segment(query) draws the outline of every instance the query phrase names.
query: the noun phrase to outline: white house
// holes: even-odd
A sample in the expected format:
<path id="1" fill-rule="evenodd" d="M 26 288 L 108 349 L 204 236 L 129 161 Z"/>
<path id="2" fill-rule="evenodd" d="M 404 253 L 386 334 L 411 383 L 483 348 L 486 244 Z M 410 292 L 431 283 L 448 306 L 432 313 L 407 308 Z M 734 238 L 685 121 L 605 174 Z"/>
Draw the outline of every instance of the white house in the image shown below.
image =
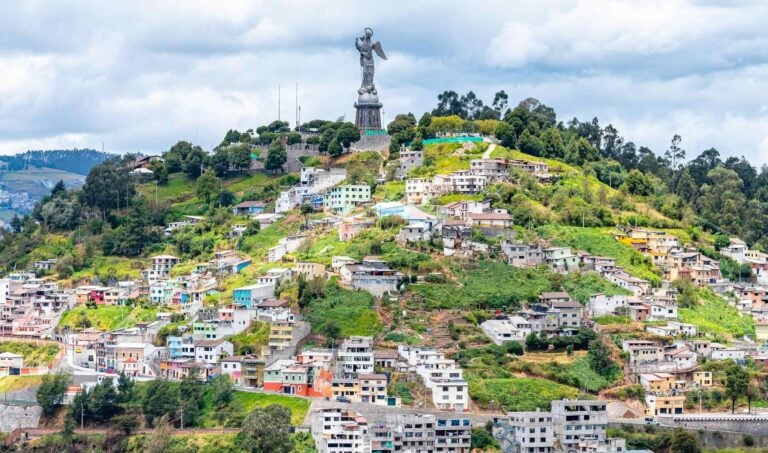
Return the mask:
<path id="1" fill-rule="evenodd" d="M 504 319 L 493 319 L 485 321 L 481 325 L 482 329 L 486 334 L 495 344 L 500 345 L 510 341 L 524 341 L 527 336 L 532 332 L 531 324 L 525 319 L 519 316 L 511 316 Z"/>
<path id="2" fill-rule="evenodd" d="M 609 296 L 605 294 L 596 294 L 591 296 L 590 296 L 587 307 L 587 310 L 590 316 L 594 317 L 612 314 L 614 314 L 618 308 L 626 308 L 628 301 L 626 295 L 617 295 Z"/>

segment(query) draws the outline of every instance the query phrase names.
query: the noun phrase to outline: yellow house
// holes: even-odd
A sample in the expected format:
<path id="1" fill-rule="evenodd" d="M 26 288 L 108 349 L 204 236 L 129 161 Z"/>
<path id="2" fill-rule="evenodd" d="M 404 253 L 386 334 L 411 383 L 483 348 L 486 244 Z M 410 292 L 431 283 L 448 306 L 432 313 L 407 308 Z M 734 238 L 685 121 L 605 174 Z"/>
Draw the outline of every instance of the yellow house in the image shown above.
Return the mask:
<path id="1" fill-rule="evenodd" d="M 647 392 L 668 392 L 675 388 L 675 379 L 674 375 L 667 373 L 654 373 L 652 374 L 641 374 L 639 377 L 639 382 Z"/>
<path id="2" fill-rule="evenodd" d="M 646 397 L 646 404 L 645 415 L 652 416 L 679 415 L 684 413 L 685 397 L 681 395 L 673 396 L 663 396 L 648 394 Z"/>
<path id="3" fill-rule="evenodd" d="M 291 347 L 292 339 L 293 325 L 289 323 L 275 323 L 270 326 L 269 342 L 268 344 L 271 350 L 281 351 Z"/>
<path id="4" fill-rule="evenodd" d="M 714 384 L 713 379 L 713 373 L 708 371 L 699 371 L 693 373 L 693 382 L 699 387 L 710 387 Z"/>
<path id="5" fill-rule="evenodd" d="M 755 324 L 755 329 L 756 339 L 759 341 L 764 341 L 768 340 L 768 322 L 762 321 Z"/>

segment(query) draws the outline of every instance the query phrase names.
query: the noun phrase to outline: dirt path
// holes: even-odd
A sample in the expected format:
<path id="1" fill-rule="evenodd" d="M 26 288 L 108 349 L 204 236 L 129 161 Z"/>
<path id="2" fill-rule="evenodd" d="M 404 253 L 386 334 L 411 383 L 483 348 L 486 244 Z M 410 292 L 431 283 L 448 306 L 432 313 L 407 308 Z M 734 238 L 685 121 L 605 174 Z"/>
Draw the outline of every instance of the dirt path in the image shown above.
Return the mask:
<path id="1" fill-rule="evenodd" d="M 495 143 L 491 143 L 488 148 L 483 155 L 483 159 L 489 159 L 491 158 L 491 154 L 495 149 L 496 145 Z"/>

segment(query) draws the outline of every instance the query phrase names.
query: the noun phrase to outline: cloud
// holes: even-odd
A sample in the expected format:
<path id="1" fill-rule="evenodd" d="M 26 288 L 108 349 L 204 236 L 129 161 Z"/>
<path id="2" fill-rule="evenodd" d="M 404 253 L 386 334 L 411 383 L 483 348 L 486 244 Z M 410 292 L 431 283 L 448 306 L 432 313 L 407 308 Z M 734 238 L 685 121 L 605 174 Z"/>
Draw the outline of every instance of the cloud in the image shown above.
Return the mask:
<path id="1" fill-rule="evenodd" d="M 365 26 L 372 26 L 390 59 L 377 63 L 377 82 L 387 119 L 401 112 L 421 113 L 432 108 L 439 92 L 450 89 L 463 93 L 472 90 L 489 102 L 496 90 L 505 89 L 513 101 L 533 96 L 556 109 L 560 119 L 600 117 L 601 124 L 614 123 L 627 138 L 660 152 L 674 133 L 681 133 L 690 156 L 714 145 L 725 155 L 744 155 L 756 162 L 768 162 L 768 102 L 763 94 L 768 91 L 768 36 L 762 31 L 768 17 L 768 4 L 757 1 L 710 2 L 673 0 L 595 2 L 582 0 L 457 2 L 426 0 L 393 5 L 386 1 L 362 2 L 342 0 L 324 2 L 232 0 L 223 4 L 200 0 L 115 2 L 31 0 L 7 4 L 0 21 L 0 152 L 11 153 L 31 148 L 100 147 L 103 142 L 108 150 L 160 152 L 183 138 L 211 148 L 229 128 L 248 129 L 278 117 L 278 84 L 281 88 L 281 118 L 295 121 L 295 87 L 298 83 L 302 119 L 351 117 L 359 81 L 358 57 L 352 43 Z"/>

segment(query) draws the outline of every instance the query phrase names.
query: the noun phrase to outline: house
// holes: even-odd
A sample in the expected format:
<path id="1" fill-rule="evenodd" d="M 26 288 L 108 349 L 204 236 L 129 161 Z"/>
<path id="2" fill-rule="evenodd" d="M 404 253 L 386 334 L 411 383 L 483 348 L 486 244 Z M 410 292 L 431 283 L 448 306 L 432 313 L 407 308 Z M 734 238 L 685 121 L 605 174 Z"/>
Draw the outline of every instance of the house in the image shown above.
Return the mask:
<path id="1" fill-rule="evenodd" d="M 664 351 L 657 342 L 645 340 L 624 340 L 622 344 L 622 350 L 629 354 L 629 362 L 631 366 L 659 362 L 664 359 Z"/>
<path id="2" fill-rule="evenodd" d="M 243 386 L 242 371 L 242 364 L 244 356 L 230 356 L 228 357 L 221 358 L 220 363 L 220 367 L 221 373 L 230 376 L 231 379 L 234 385 L 239 386 Z"/>
<path id="3" fill-rule="evenodd" d="M 569 272 L 578 269 L 580 260 L 578 255 L 573 254 L 570 248 L 566 247 L 550 247 L 542 250 L 544 262 L 556 272 Z"/>
<path id="4" fill-rule="evenodd" d="M 638 379 L 640 384 L 644 388 L 646 392 L 662 393 L 672 391 L 676 385 L 676 379 L 674 375 L 667 373 L 652 373 L 648 374 L 640 374 Z"/>
<path id="5" fill-rule="evenodd" d="M 369 453 L 371 449 L 370 438 L 368 434 L 370 426 L 367 420 L 360 414 L 340 408 L 314 409 L 311 415 L 312 422 L 311 431 L 316 449 L 322 453 Z"/>
<path id="6" fill-rule="evenodd" d="M 262 213 L 265 209 L 267 205 L 266 203 L 261 201 L 250 200 L 248 201 L 244 201 L 234 206 L 233 207 L 233 215 L 241 215 L 250 216 Z"/>
<path id="7" fill-rule="evenodd" d="M 224 357 L 232 356 L 234 351 L 232 343 L 221 339 L 217 339 L 213 340 L 206 340 L 195 342 L 195 360 L 199 362 L 204 362 L 210 364 L 218 364 L 220 360 Z"/>
<path id="8" fill-rule="evenodd" d="M 525 319 L 519 316 L 511 316 L 501 319 L 493 319 L 483 322 L 480 327 L 483 331 L 495 344 L 500 345 L 510 341 L 516 341 L 523 342 L 528 335 L 532 332 L 531 324 Z"/>
<path id="9" fill-rule="evenodd" d="M 373 341 L 372 337 L 352 336 L 343 341 L 337 353 L 337 367 L 340 374 L 345 376 L 361 374 L 374 374 Z"/>
<path id="10" fill-rule="evenodd" d="M 375 224 L 375 219 L 356 216 L 354 217 L 345 218 L 339 226 L 338 229 L 339 241 L 346 241 L 352 239 L 367 229 L 372 228 Z"/>
<path id="11" fill-rule="evenodd" d="M 742 349 L 736 348 L 726 348 L 718 350 L 712 350 L 710 357 L 713 360 L 727 360 L 742 361 L 746 359 L 746 351 Z"/>
<path id="12" fill-rule="evenodd" d="M 508 452 L 535 453 L 552 453 L 554 449 L 554 415 L 550 412 L 533 411 L 529 412 L 510 412 L 506 415 L 493 417 L 493 435 L 499 441 L 502 451 Z"/>
<path id="13" fill-rule="evenodd" d="M 239 273 L 251 263 L 251 259 L 242 256 L 234 250 L 222 250 L 214 253 L 214 259 L 210 263 L 210 268 L 214 271 L 222 275 L 230 275 Z"/>
<path id="14" fill-rule="evenodd" d="M 474 175 L 486 177 L 488 180 L 497 181 L 506 181 L 509 177 L 509 171 L 507 162 L 502 159 L 472 159 L 470 162 L 470 173 Z"/>
<path id="15" fill-rule="evenodd" d="M 565 452 L 576 448 L 580 439 L 586 436 L 593 436 L 599 440 L 606 440 L 607 418 L 606 402 L 599 400 L 553 400 L 550 405 L 554 423 L 554 434 L 561 447 Z"/>
<path id="16" fill-rule="evenodd" d="M 539 297 L 539 302 L 544 305 L 549 306 L 554 302 L 567 302 L 571 300 L 570 295 L 566 292 L 542 292 Z"/>
<path id="17" fill-rule="evenodd" d="M 609 296 L 605 294 L 595 294 L 590 297 L 587 306 L 587 311 L 590 317 L 594 317 L 615 314 L 618 309 L 625 309 L 629 303 L 626 295 L 617 295 Z"/>
<path id="18" fill-rule="evenodd" d="M 261 228 L 265 228 L 273 224 L 284 217 L 283 215 L 275 213 L 262 213 L 254 215 L 250 218 L 255 221 L 258 222 Z"/>
<path id="19" fill-rule="evenodd" d="M 266 299 L 274 297 L 275 291 L 275 284 L 254 284 L 248 286 L 237 288 L 233 291 L 233 302 L 248 309 L 254 308 Z"/>
<path id="20" fill-rule="evenodd" d="M 332 374 L 317 363 L 301 364 L 294 360 L 286 359 L 280 359 L 264 369 L 264 390 L 308 397 L 328 397 L 332 396 L 331 385 Z"/>
<path id="21" fill-rule="evenodd" d="M 684 409 L 686 397 L 683 395 L 666 395 L 646 394 L 645 402 L 646 400 L 645 414 L 651 416 L 661 416 L 680 415 L 684 413 Z"/>
<path id="22" fill-rule="evenodd" d="M 4 352 L 0 354 L 0 369 L 17 368 L 24 368 L 24 359 L 22 355 L 17 354 L 10 352 Z"/>
<path id="23" fill-rule="evenodd" d="M 406 204 L 425 204 L 429 202 L 432 191 L 432 180 L 429 178 L 408 178 L 406 181 Z"/>
<path id="24" fill-rule="evenodd" d="M 517 267 L 534 267 L 543 264 L 543 253 L 540 245 L 536 244 L 529 244 L 521 242 L 511 242 L 504 240 L 501 244 L 502 251 L 507 258 L 507 263 L 512 266 Z"/>
<path id="25" fill-rule="evenodd" d="M 367 203 L 371 201 L 371 187 L 367 184 L 348 184 L 333 187 L 327 190 L 325 194 L 325 207 L 330 209 L 337 213 L 344 213 L 353 209 L 361 203 Z"/>
<path id="26" fill-rule="evenodd" d="M 387 384 L 388 380 L 385 374 L 372 373 L 371 374 L 362 373 L 358 375 L 359 401 L 363 403 L 370 403 L 374 404 L 387 405 Z"/>
<path id="27" fill-rule="evenodd" d="M 397 292 L 402 275 L 400 272 L 387 268 L 378 268 L 367 266 L 363 264 L 346 264 L 340 268 L 339 273 L 342 282 L 354 288 L 366 290 L 376 297 L 380 297 L 387 293 L 393 293 Z"/>
<path id="28" fill-rule="evenodd" d="M 602 277 L 610 282 L 631 292 L 637 297 L 639 297 L 650 293 L 651 287 L 650 283 L 646 280 L 635 277 L 631 275 L 619 268 L 613 268 L 609 270 L 606 269 L 600 272 Z"/>
<path id="29" fill-rule="evenodd" d="M 450 217 L 454 217 L 465 221 L 468 220 L 468 215 L 474 213 L 476 214 L 491 211 L 491 206 L 489 201 L 460 200 L 455 202 L 449 203 L 438 208 L 438 212 L 443 216 Z"/>
<path id="30" fill-rule="evenodd" d="M 678 336 L 695 337 L 698 333 L 696 325 L 672 321 L 671 321 L 665 326 L 649 326 L 645 328 L 647 332 L 662 336 Z"/>
<path id="31" fill-rule="evenodd" d="M 145 271 L 147 279 L 151 282 L 160 279 L 169 278 L 172 267 L 178 264 L 181 260 L 180 258 L 170 255 L 158 255 L 153 257 L 152 258 L 152 265 L 149 270 Z"/>
<path id="32" fill-rule="evenodd" d="M 512 225 L 512 220 L 509 214 L 505 212 L 470 213 L 468 216 L 470 225 L 478 227 L 497 228 L 510 228 Z"/>
<path id="33" fill-rule="evenodd" d="M 293 272 L 297 275 L 301 275 L 307 280 L 311 280 L 315 278 L 325 278 L 325 267 L 322 263 L 306 262 L 300 261 L 296 263 Z"/>
<path id="34" fill-rule="evenodd" d="M 332 256 L 331 267 L 334 271 L 338 271 L 342 267 L 347 264 L 352 264 L 357 263 L 356 259 L 346 256 Z"/>
<path id="35" fill-rule="evenodd" d="M 424 156 L 423 150 L 401 149 L 398 161 L 398 168 L 397 173 L 400 178 L 406 177 L 410 169 L 418 167 L 423 164 Z"/>
<path id="36" fill-rule="evenodd" d="M 463 377 L 463 370 L 452 360 L 445 358 L 444 354 L 434 349 L 399 345 L 398 353 L 422 378 L 427 388 L 432 391 L 432 399 L 436 407 L 440 410 L 452 410 L 458 412 L 462 412 L 468 408 L 469 402 L 467 381 Z"/>
<path id="37" fill-rule="evenodd" d="M 713 373 L 710 371 L 697 371 L 693 373 L 692 382 L 696 384 L 696 386 L 702 388 L 706 388 L 710 387 L 714 384 L 713 377 Z"/>
<path id="38" fill-rule="evenodd" d="M 564 328 L 572 328 L 576 329 L 582 326 L 582 307 L 580 303 L 575 301 L 555 301 L 550 304 L 552 311 L 557 313 L 559 327 Z"/>
<path id="39" fill-rule="evenodd" d="M 394 369 L 397 365 L 399 356 L 396 350 L 374 350 L 374 362 L 376 368 L 389 369 Z"/>

